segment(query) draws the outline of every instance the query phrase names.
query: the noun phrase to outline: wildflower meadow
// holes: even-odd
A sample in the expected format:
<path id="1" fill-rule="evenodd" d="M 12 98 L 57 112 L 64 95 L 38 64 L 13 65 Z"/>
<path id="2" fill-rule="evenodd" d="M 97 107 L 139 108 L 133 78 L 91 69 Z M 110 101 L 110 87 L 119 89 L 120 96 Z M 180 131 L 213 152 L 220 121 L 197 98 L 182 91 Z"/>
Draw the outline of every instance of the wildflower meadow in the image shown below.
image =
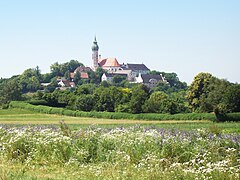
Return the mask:
<path id="1" fill-rule="evenodd" d="M 32 126 L 0 126 L 0 173 L 2 179 L 240 179 L 240 135 L 232 133 L 225 134 L 217 131 L 210 131 L 207 129 L 187 130 L 168 129 L 140 126 L 105 128 L 100 128 L 96 126 L 90 126 L 84 129 L 71 130 L 62 122 L 60 127 Z"/>

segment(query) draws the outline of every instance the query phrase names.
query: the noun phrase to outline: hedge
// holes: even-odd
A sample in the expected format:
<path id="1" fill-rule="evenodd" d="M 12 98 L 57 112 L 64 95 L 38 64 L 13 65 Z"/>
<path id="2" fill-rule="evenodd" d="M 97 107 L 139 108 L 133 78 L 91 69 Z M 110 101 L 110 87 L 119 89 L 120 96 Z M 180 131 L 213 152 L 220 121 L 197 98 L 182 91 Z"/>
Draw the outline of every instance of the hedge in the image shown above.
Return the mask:
<path id="1" fill-rule="evenodd" d="M 240 113 L 230 113 L 226 114 L 224 119 L 221 120 L 223 121 L 229 121 L 240 122 Z"/>
<path id="2" fill-rule="evenodd" d="M 43 100 L 28 100 L 30 101 L 25 101 L 28 103 L 34 105 L 47 105 L 48 104 L 47 101 Z"/>
<path id="3" fill-rule="evenodd" d="M 25 102 L 19 101 L 11 101 L 9 105 L 10 108 L 18 108 L 30 110 L 36 112 L 50 114 L 54 114 L 70 116 L 81 117 L 92 117 L 96 118 L 115 119 L 123 119 L 154 120 L 207 120 L 216 121 L 216 117 L 214 114 L 208 113 L 196 113 L 176 114 L 172 115 L 168 114 L 145 113 L 139 114 L 133 114 L 118 112 L 99 112 L 93 111 L 89 112 L 81 111 L 75 111 L 67 109 L 61 108 L 52 107 L 41 105 L 33 105 Z M 227 114 L 229 115 L 229 119 L 236 121 L 240 119 L 240 113 L 230 113 L 232 114 Z"/>

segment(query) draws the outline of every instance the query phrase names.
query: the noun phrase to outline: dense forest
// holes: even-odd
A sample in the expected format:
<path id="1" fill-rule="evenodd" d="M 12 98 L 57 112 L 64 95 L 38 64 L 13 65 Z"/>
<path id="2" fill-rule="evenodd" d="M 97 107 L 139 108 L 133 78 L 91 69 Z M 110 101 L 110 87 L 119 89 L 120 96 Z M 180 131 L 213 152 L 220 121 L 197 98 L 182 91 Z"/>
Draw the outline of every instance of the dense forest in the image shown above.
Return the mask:
<path id="1" fill-rule="evenodd" d="M 189 86 L 184 82 L 180 81 L 176 73 L 170 73 L 155 71 L 151 71 L 150 74 L 162 74 L 168 83 L 162 82 L 158 83 L 156 87 L 150 89 L 143 84 L 131 83 L 120 77 L 114 77 L 112 83 L 105 81 L 101 82 L 101 77 L 105 70 L 99 68 L 95 71 L 88 71 L 89 80 L 83 79 L 77 73 L 74 77 L 73 80 L 77 86 L 73 88 L 69 88 L 65 90 L 59 90 L 57 82 L 57 77 L 63 77 L 69 80 L 69 73 L 74 71 L 78 66 L 85 66 L 76 60 L 72 60 L 63 64 L 55 63 L 50 66 L 51 72 L 42 75 L 39 67 L 25 70 L 21 75 L 14 76 L 8 79 L 0 79 L 0 103 L 2 107 L 6 107 L 9 102 L 13 100 L 27 101 L 33 104 L 38 104 L 59 107 L 64 107 L 72 110 L 91 111 L 125 112 L 132 113 L 168 113 L 170 114 L 196 112 L 220 112 L 224 113 L 233 112 L 240 112 L 240 85 L 232 83 L 226 80 L 217 78 L 209 73 L 200 73 L 195 76 L 193 81 Z M 42 86 L 42 83 L 48 83 L 48 86 Z"/>

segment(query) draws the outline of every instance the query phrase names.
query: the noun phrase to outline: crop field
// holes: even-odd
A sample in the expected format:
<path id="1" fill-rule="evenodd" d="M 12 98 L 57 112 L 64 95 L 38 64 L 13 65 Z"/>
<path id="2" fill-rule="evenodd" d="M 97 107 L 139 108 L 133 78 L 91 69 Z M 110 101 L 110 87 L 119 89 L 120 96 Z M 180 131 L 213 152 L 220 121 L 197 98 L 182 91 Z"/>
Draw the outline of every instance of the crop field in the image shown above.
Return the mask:
<path id="1" fill-rule="evenodd" d="M 240 123 L 215 123 L 208 121 L 159 121 L 125 120 L 82 118 L 35 113 L 26 110 L 12 109 L 0 110 L 0 178 L 3 179 L 221 179 L 240 179 Z"/>

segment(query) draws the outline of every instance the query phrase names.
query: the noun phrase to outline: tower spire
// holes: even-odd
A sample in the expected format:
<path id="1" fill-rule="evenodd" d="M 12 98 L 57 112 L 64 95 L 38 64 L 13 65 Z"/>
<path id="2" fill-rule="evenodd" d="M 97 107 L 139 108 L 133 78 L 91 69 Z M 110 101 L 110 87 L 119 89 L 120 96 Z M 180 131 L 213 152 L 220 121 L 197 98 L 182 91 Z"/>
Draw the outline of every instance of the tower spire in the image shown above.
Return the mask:
<path id="1" fill-rule="evenodd" d="M 99 65 L 98 62 L 98 53 L 99 47 L 97 43 L 96 36 L 97 35 L 95 35 L 92 47 L 92 57 L 94 70 L 96 70 Z"/>
<path id="2" fill-rule="evenodd" d="M 95 35 L 92 47 L 92 51 L 98 51 L 99 47 L 97 43 L 96 36 L 97 35 Z"/>

